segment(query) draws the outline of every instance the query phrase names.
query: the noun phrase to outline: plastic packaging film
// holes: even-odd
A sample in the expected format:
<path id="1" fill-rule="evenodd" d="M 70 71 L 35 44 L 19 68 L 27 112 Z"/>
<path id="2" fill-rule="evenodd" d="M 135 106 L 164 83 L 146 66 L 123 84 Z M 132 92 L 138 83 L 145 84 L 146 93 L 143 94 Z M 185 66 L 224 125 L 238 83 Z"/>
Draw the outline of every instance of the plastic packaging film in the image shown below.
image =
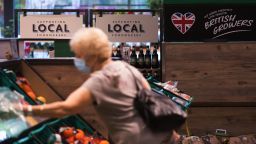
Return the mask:
<path id="1" fill-rule="evenodd" d="M 24 115 L 21 108 L 19 108 L 24 100 L 22 96 L 23 95 L 18 95 L 13 92 L 9 89 L 8 88 L 0 87 L 0 142 L 10 137 L 16 136 L 22 132 L 24 130 L 28 128 Z"/>

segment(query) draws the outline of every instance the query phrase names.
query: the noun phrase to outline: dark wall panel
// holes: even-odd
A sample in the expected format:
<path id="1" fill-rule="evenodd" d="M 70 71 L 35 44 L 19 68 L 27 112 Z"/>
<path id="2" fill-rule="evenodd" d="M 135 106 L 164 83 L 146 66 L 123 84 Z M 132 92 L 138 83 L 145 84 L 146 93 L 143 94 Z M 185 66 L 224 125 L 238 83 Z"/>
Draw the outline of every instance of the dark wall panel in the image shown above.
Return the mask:
<path id="1" fill-rule="evenodd" d="M 195 102 L 256 102 L 256 48 L 256 44 L 240 44 L 236 43 L 232 44 L 228 43 L 216 44 L 217 43 L 180 44 L 164 44 L 165 75 L 164 80 L 178 80 L 179 82 L 178 87 L 182 90 L 195 97 Z"/>

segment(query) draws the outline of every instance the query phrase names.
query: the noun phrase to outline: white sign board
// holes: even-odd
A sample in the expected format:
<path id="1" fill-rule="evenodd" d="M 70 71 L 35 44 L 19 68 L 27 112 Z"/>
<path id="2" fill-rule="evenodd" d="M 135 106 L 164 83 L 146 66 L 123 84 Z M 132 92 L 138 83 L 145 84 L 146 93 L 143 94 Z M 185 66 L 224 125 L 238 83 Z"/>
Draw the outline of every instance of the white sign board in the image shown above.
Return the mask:
<path id="1" fill-rule="evenodd" d="M 110 41 L 115 42 L 158 42 L 158 19 L 156 16 L 146 15 L 131 15 L 127 14 L 117 15 L 104 14 L 102 17 L 98 16 L 96 18 L 96 27 L 97 27 L 103 30 L 108 36 Z"/>
<path id="2" fill-rule="evenodd" d="M 31 38 L 35 39 L 40 38 L 45 39 L 43 38 L 56 39 L 70 39 L 76 31 L 83 27 L 83 18 L 82 16 L 78 17 L 75 15 L 31 15 L 23 16 L 25 15 L 20 15 L 20 38 Z"/>

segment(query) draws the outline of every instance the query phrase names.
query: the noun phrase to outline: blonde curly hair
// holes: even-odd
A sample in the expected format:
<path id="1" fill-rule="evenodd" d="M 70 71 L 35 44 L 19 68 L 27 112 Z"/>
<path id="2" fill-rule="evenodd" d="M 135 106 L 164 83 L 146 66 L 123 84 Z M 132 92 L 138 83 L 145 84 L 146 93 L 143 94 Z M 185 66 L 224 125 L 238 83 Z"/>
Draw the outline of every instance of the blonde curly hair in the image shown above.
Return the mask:
<path id="1" fill-rule="evenodd" d="M 109 41 L 107 36 L 101 29 L 97 28 L 82 28 L 75 33 L 70 41 L 70 44 L 71 50 L 77 54 L 81 55 L 85 57 L 97 57 L 97 59 L 101 62 L 102 62 L 110 58 L 111 56 L 112 50 L 110 41 Z"/>

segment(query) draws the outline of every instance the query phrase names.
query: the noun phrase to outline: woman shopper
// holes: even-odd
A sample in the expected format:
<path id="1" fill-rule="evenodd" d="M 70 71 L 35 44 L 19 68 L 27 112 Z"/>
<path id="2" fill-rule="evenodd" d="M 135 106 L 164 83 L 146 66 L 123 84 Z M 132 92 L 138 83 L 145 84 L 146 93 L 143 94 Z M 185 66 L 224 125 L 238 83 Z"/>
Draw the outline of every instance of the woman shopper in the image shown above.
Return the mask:
<path id="1" fill-rule="evenodd" d="M 150 89 L 149 85 L 140 72 L 135 68 L 121 61 L 112 61 L 111 57 L 112 49 L 108 38 L 104 32 L 97 28 L 83 28 L 74 34 L 74 35 L 70 42 L 71 49 L 75 54 L 76 58 L 74 59 L 74 63 L 78 70 L 84 73 L 90 74 L 90 76 L 80 87 L 70 94 L 68 98 L 64 101 L 37 106 L 23 106 L 24 112 L 28 112 L 34 115 L 52 117 L 59 117 L 79 113 L 83 111 L 85 105 L 94 105 L 96 110 L 107 126 L 109 130 L 109 135 L 114 144 L 158 144 L 173 134 L 170 133 L 155 133 L 150 131 L 144 123 L 134 107 L 133 102 L 137 92 L 135 83 L 135 79 L 128 67 L 135 73 L 137 79 L 139 79 L 142 85 L 146 88 Z"/>

